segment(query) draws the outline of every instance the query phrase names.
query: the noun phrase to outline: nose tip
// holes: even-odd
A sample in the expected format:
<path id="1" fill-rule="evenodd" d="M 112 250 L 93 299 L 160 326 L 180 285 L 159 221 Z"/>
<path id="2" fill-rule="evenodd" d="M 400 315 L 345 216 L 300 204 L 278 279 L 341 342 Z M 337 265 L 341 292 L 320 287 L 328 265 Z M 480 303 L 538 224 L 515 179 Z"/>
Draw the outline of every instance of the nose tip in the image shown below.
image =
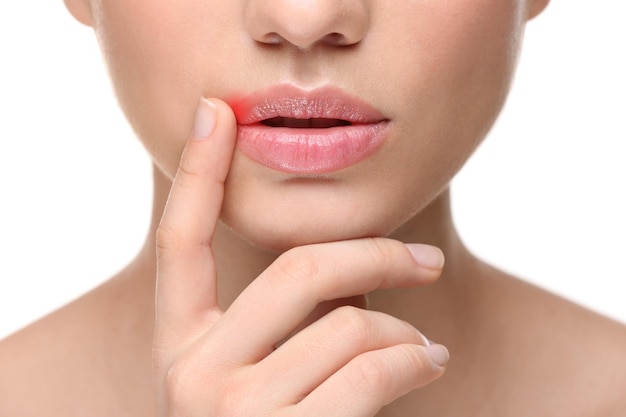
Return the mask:
<path id="1" fill-rule="evenodd" d="M 300 49 L 308 49 L 317 44 L 324 44 L 334 46 L 346 46 L 353 45 L 361 41 L 367 31 L 369 23 L 369 16 L 367 8 L 362 0 L 250 0 L 246 8 L 245 19 L 246 28 L 254 40 L 266 44 L 290 44 Z"/>

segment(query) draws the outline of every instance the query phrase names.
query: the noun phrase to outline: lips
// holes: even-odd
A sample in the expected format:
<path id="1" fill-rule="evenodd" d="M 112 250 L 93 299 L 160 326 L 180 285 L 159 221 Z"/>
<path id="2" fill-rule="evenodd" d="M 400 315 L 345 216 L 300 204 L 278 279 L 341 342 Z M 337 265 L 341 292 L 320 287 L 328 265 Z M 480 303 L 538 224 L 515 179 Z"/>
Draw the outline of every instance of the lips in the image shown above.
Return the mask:
<path id="1" fill-rule="evenodd" d="M 377 110 L 367 103 L 336 88 L 326 87 L 313 90 L 305 90 L 289 85 L 281 85 L 271 87 L 230 103 L 234 110 L 238 125 L 237 147 L 240 151 L 254 161 L 274 170 L 286 173 L 306 175 L 328 173 L 340 170 L 358 163 L 375 153 L 383 144 L 387 136 L 388 120 Z"/>

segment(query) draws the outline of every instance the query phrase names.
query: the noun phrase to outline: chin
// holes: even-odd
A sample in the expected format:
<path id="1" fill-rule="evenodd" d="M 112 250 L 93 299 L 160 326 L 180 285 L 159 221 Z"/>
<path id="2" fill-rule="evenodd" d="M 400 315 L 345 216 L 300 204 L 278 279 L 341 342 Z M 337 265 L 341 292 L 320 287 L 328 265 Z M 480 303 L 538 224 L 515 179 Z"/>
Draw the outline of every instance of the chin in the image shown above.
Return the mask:
<path id="1" fill-rule="evenodd" d="M 320 177 L 296 178 L 271 171 L 235 158 L 226 185 L 221 217 L 222 222 L 235 233 L 255 246 L 278 253 L 303 245 L 361 238 L 387 236 L 411 218 L 421 206 L 415 202 L 423 200 L 414 197 L 422 192 L 407 187 L 401 176 L 382 177 L 375 168 L 346 171 Z"/>
<path id="2" fill-rule="evenodd" d="M 367 213 L 356 211 L 345 206 L 339 207 L 327 201 L 326 204 L 318 205 L 307 210 L 299 206 L 276 205 L 265 210 L 257 205 L 255 210 L 244 210 L 240 204 L 235 210 L 229 210 L 229 203 L 223 208 L 221 220 L 230 230 L 253 245 L 262 249 L 277 253 L 281 253 L 295 247 L 311 244 L 378 236 L 385 236 L 393 232 L 393 227 L 380 221 L 382 217 Z"/>
<path id="3" fill-rule="evenodd" d="M 331 221 L 319 222 L 299 221 L 290 219 L 280 223 L 263 221 L 258 219 L 239 219 L 235 220 L 226 216 L 221 220 L 229 229 L 252 245 L 271 252 L 281 253 L 295 247 L 312 244 L 386 235 L 370 227 L 361 227 L 357 225 L 346 225 L 346 220 L 335 217 Z"/>

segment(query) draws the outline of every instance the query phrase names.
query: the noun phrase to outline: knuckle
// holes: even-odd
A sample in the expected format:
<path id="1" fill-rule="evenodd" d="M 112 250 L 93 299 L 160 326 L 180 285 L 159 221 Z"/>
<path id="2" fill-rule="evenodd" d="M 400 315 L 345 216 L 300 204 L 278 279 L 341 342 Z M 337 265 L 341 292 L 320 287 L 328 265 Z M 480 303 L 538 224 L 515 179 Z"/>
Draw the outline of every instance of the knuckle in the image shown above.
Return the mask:
<path id="1" fill-rule="evenodd" d="M 370 259 L 372 260 L 374 264 L 382 266 L 389 266 L 398 262 L 398 258 L 397 254 L 396 245 L 392 244 L 392 241 L 388 239 L 374 238 L 368 238 L 363 241 L 363 243 Z"/>
<path id="2" fill-rule="evenodd" d="M 199 172 L 189 155 L 185 152 L 181 159 L 176 176 L 176 181 L 180 183 L 202 176 L 202 172 Z"/>
<path id="3" fill-rule="evenodd" d="M 347 383 L 356 392 L 379 399 L 388 398 L 396 398 L 414 389 L 424 386 L 443 375 L 445 369 L 432 366 L 422 346 L 409 344 L 405 344 L 381 351 L 370 351 L 355 358 L 350 364 L 352 368 L 347 374 Z"/>
<path id="4" fill-rule="evenodd" d="M 219 164 L 207 164 L 202 158 L 192 157 L 188 155 L 189 149 L 186 149 L 180 161 L 176 175 L 175 181 L 180 188 L 190 188 L 196 186 L 201 183 L 205 183 L 208 181 L 215 181 L 223 184 L 226 175 L 221 171 L 224 171 Z"/>
<path id="5" fill-rule="evenodd" d="M 328 314 L 328 318 L 330 326 L 336 334 L 340 334 L 343 340 L 345 340 L 356 348 L 366 345 L 375 335 L 376 326 L 372 321 L 367 312 L 358 308 L 351 306 L 342 306 L 337 308 Z"/>
<path id="6" fill-rule="evenodd" d="M 165 222 L 161 222 L 156 231 L 156 247 L 159 252 L 181 248 L 183 245 L 183 239 L 180 233 L 175 229 L 169 225 Z"/>
<path id="7" fill-rule="evenodd" d="M 306 247 L 299 247 L 291 249 L 283 254 L 274 262 L 273 266 L 277 273 L 269 275 L 279 281 L 279 285 L 289 281 L 297 283 L 311 281 L 315 281 L 320 274 L 321 269 L 319 259 L 311 249 Z"/>
<path id="8" fill-rule="evenodd" d="M 399 357 L 397 362 L 405 364 L 404 369 L 413 370 L 413 374 L 419 374 L 426 370 L 429 366 L 425 366 L 428 361 L 425 356 L 426 356 L 423 347 L 415 345 L 410 345 L 407 344 L 403 345 L 396 346 L 396 351 Z"/>
<path id="9" fill-rule="evenodd" d="M 363 354 L 354 361 L 354 368 L 353 372 L 349 373 L 349 378 L 348 382 L 354 390 L 363 394 L 370 395 L 388 391 L 393 388 L 393 376 L 389 365 L 380 356 L 373 354 Z"/>

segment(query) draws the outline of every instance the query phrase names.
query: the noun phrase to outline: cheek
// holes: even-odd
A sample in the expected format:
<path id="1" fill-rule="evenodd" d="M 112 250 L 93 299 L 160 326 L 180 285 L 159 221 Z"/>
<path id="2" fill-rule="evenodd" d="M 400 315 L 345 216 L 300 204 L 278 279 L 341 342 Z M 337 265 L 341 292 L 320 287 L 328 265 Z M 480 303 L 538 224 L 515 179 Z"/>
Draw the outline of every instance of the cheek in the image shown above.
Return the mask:
<path id="1" fill-rule="evenodd" d="M 401 133 L 414 139 L 405 143 L 405 152 L 410 153 L 409 147 L 419 150 L 430 158 L 419 162 L 430 168 L 421 175 L 431 176 L 430 181 L 446 183 L 461 166 L 488 132 L 505 102 L 516 64 L 523 28 L 523 15 L 522 2 L 510 0 L 457 0 L 431 2 L 398 18 L 394 25 L 408 34 L 399 44 L 396 52 L 390 53 L 389 59 L 399 63 L 390 78 L 400 80 L 394 86 L 393 97 L 402 106 L 397 106 Z"/>
<path id="2" fill-rule="evenodd" d="M 191 130 L 195 109 L 206 79 L 212 75 L 207 70 L 210 65 L 210 57 L 218 54 L 209 40 L 219 39 L 219 35 L 207 17 L 208 2 L 178 2 L 159 0 L 148 1 L 130 0 L 101 0 L 96 9 L 95 30 L 120 105 L 129 122 L 159 168 L 171 178 L 175 173 L 181 152 Z M 208 15 L 215 15 L 219 10 Z"/>
<path id="3" fill-rule="evenodd" d="M 407 34 L 400 38 L 387 60 L 395 63 L 393 77 L 399 79 L 396 95 L 407 103 L 417 106 L 417 110 L 433 116 L 440 114 L 461 116 L 465 119 L 477 117 L 480 112 L 488 112 L 502 103 L 507 93 L 516 62 L 523 27 L 521 2 L 511 0 L 456 0 L 430 2 L 423 6 L 399 16 L 393 25 L 400 28 L 397 32 Z"/>

